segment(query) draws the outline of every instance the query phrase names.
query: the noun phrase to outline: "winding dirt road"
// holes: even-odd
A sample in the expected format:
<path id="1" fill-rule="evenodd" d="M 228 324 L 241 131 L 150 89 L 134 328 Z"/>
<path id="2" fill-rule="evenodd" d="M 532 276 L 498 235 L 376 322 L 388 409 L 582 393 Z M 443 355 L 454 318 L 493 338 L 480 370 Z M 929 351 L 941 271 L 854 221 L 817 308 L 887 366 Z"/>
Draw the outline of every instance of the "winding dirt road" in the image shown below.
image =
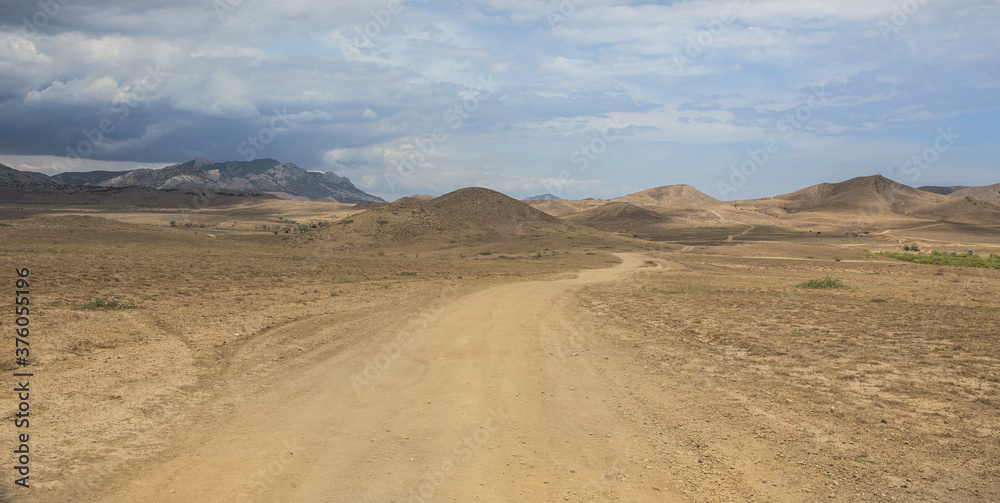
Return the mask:
<path id="1" fill-rule="evenodd" d="M 601 337 L 578 331 L 569 293 L 588 283 L 615 280 L 636 272 L 643 264 L 641 257 L 622 254 L 623 263 L 612 268 L 586 271 L 571 279 L 523 282 L 486 289 L 452 299 L 435 311 L 398 313 L 386 305 L 385 316 L 396 330 L 384 333 L 373 344 L 349 345 L 316 363 L 292 370 L 272 380 L 267 390 L 172 431 L 172 439 L 159 459 L 137 464 L 134 472 L 90 500 L 105 502 L 242 502 L 575 501 L 674 501 L 675 493 L 663 481 L 666 472 L 642 429 L 621 413 L 627 395 L 604 369 L 605 360 L 616 356 L 595 342 Z M 323 332 L 323 323 L 299 325 L 295 330 Z"/>

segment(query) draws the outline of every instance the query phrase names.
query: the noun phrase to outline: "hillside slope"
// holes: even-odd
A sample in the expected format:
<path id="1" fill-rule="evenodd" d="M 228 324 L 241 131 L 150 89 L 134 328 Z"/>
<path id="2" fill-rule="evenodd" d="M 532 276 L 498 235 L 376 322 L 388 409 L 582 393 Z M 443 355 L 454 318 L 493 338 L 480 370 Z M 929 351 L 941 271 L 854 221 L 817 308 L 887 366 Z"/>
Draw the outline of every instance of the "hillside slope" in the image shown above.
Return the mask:
<path id="1" fill-rule="evenodd" d="M 291 163 L 282 163 L 273 159 L 257 159 L 252 161 L 215 163 L 200 158 L 181 164 L 172 165 L 159 169 L 140 169 L 115 173 L 105 171 L 58 174 L 54 179 L 58 181 L 108 187 L 146 187 L 158 189 L 209 189 L 219 191 L 262 192 L 288 199 L 313 199 L 330 198 L 343 203 L 384 203 L 381 198 L 366 193 L 357 188 L 346 178 L 331 172 L 309 172 Z"/>
<path id="2" fill-rule="evenodd" d="M 418 245 L 422 247 L 441 248 L 458 245 L 472 245 L 490 243 L 506 243 L 580 235 L 570 224 L 501 193 L 488 189 L 476 187 L 460 189 L 427 201 L 406 201 L 377 206 L 338 222 L 315 234 L 318 239 L 352 246 L 373 247 L 400 245 Z M 598 231 L 588 231 L 592 235 Z"/>
<path id="3" fill-rule="evenodd" d="M 61 183 L 57 179 L 38 173 L 21 171 L 0 164 L 0 202 L 11 203 L 61 204 L 76 205 L 95 205 L 122 207 L 136 206 L 141 207 L 158 207 L 195 208 L 229 206 L 246 202 L 270 199 L 274 197 L 263 193 L 228 191 L 215 191 L 199 189 L 171 190 L 162 190 L 146 187 L 107 187 Z"/>
<path id="4" fill-rule="evenodd" d="M 951 193 L 949 195 L 956 197 L 970 197 L 981 200 L 988 201 L 1000 201 L 1000 184 L 994 184 L 994 185 L 975 187 L 968 187 L 962 188 Z"/>
<path id="5" fill-rule="evenodd" d="M 690 186 L 684 184 L 663 186 L 645 190 L 610 200 L 614 202 L 621 202 L 645 205 L 670 206 L 684 206 L 719 203 L 718 200 Z"/>
<path id="6" fill-rule="evenodd" d="M 876 217 L 903 217 L 981 225 L 996 225 L 1000 220 L 1000 205 L 968 197 L 958 197 L 954 195 L 943 195 L 924 190 L 916 189 L 881 176 L 877 175 L 857 178 L 837 183 L 825 183 L 816 185 L 791 193 L 774 197 L 733 202 L 736 207 L 750 209 L 781 218 L 788 215 L 811 213 L 822 213 L 836 219 L 856 219 L 869 220 Z"/>

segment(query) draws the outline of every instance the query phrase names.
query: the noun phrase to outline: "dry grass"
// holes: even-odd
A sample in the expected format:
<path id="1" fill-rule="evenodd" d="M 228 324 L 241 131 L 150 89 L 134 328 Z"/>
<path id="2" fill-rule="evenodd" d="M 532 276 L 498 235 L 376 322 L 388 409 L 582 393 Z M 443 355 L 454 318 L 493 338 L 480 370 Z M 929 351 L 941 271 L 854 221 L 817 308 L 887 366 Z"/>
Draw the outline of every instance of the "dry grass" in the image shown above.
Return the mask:
<path id="1" fill-rule="evenodd" d="M 761 263 L 752 259 L 687 254 L 669 257 L 685 267 L 643 275 L 626 284 L 592 286 L 581 294 L 586 306 L 598 306 L 596 314 L 622 335 L 616 344 L 633 352 L 652 379 L 675 385 L 675 401 L 696 400 L 703 405 L 677 419 L 676 428 L 712 445 L 725 445 L 724 431 L 768 428 L 762 444 L 781 455 L 775 464 L 799 487 L 836 482 L 843 494 L 865 494 L 875 501 L 888 501 L 892 497 L 975 501 L 1000 498 L 996 459 L 1000 459 L 995 420 L 1000 393 L 1000 341 L 994 336 L 1000 329 L 997 274 L 964 270 L 938 276 L 937 270 L 915 265 L 823 264 L 856 285 L 851 290 L 834 289 L 806 292 L 787 286 L 789 279 L 809 274 L 808 269 L 795 261 Z M 730 417 L 729 424 L 708 429 L 696 426 L 700 419 Z M 720 402 L 705 407 L 707 393 Z M 738 456 L 720 448 L 718 457 Z M 954 485 L 965 489 L 962 493 L 947 490 Z M 743 414 L 749 410 L 768 411 L 764 414 Z"/>

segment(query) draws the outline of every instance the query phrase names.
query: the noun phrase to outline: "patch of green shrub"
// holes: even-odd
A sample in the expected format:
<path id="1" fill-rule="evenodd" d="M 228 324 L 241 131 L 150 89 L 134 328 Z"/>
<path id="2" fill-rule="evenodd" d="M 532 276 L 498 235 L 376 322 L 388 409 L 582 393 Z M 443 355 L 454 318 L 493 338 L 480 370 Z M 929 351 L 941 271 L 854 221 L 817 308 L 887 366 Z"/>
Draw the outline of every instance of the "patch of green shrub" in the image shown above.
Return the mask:
<path id="1" fill-rule="evenodd" d="M 917 254 L 894 252 L 879 252 L 877 255 L 898 260 L 906 261 L 914 263 L 930 265 L 941 265 L 1000 269 L 1000 255 L 992 253 L 987 257 L 975 254 L 973 250 L 969 250 L 965 253 L 950 252 L 951 253 L 932 250 L 930 254 Z"/>
<path id="2" fill-rule="evenodd" d="M 123 302 L 117 299 L 113 296 L 102 297 L 98 297 L 77 306 L 82 309 L 94 309 L 117 310 L 140 309 L 144 309 L 144 307 L 131 303 Z"/>
<path id="3" fill-rule="evenodd" d="M 806 281 L 795 286 L 799 288 L 810 289 L 848 289 L 849 287 L 841 282 L 828 276 L 823 279 L 817 279 Z"/>

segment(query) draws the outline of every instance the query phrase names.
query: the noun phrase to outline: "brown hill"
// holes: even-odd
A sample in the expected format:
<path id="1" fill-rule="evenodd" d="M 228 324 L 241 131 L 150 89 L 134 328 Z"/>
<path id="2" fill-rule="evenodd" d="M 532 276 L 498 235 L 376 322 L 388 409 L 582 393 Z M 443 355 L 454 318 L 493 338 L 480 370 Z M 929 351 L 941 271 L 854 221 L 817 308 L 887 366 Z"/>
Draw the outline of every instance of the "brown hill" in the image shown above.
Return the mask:
<path id="1" fill-rule="evenodd" d="M 840 183 L 826 183 L 813 186 L 791 193 L 759 201 L 768 201 L 789 213 L 808 211 L 854 212 L 863 211 L 872 214 L 890 214 L 907 215 L 913 211 L 934 202 L 944 202 L 946 197 L 912 188 L 879 175 L 851 179 Z"/>
<path id="2" fill-rule="evenodd" d="M 566 220 L 611 232 L 630 232 L 640 229 L 645 229 L 668 221 L 665 217 L 653 211 L 626 202 L 610 202 L 598 207 L 568 216 Z"/>
<path id="3" fill-rule="evenodd" d="M 605 202 L 591 199 L 578 201 L 570 200 L 561 199 L 557 200 L 538 200 L 524 201 L 530 206 L 553 216 L 562 218 L 570 215 L 598 207 L 606 203 Z"/>
<path id="4" fill-rule="evenodd" d="M 993 226 L 1000 225 L 1000 201 L 986 201 L 971 197 L 945 196 L 944 201 L 935 201 L 912 211 L 909 215 L 927 219 L 987 226 Z"/>
<path id="5" fill-rule="evenodd" d="M 419 202 L 434 199 L 434 196 L 428 195 L 422 195 L 418 194 L 416 195 L 403 197 L 398 199 L 392 202 L 398 203 L 411 202 Z"/>
<path id="6" fill-rule="evenodd" d="M 610 201 L 646 205 L 669 206 L 684 206 L 719 203 L 718 200 L 688 185 L 668 185 L 645 190 L 613 199 Z"/>
<path id="7" fill-rule="evenodd" d="M 913 188 L 878 175 L 851 179 L 838 183 L 824 183 L 777 197 L 734 202 L 737 207 L 750 208 L 778 217 L 801 213 L 826 213 L 839 219 L 846 215 L 862 215 L 867 217 L 911 217 L 932 220 L 959 222 L 978 225 L 993 225 L 1000 220 L 1000 205 L 965 197 L 947 196 Z"/>
<path id="8" fill-rule="evenodd" d="M 569 216 L 567 220 L 586 224 L 601 223 L 653 222 L 662 222 L 665 218 L 657 213 L 647 209 L 629 203 L 621 202 L 609 202 L 604 205 Z"/>
<path id="9" fill-rule="evenodd" d="M 465 228 L 483 229 L 493 232 L 508 232 L 523 227 L 524 223 L 529 221 L 543 224 L 561 226 L 562 222 L 558 219 L 529 206 L 524 203 L 499 192 L 484 188 L 473 187 L 460 189 L 430 200 L 419 203 L 421 207 L 426 209 L 435 217 Z"/>
<path id="10" fill-rule="evenodd" d="M 975 187 L 968 187 L 962 188 L 951 193 L 948 195 L 955 197 L 970 197 L 985 201 L 1000 201 L 1000 184 L 994 184 L 994 185 Z"/>
<path id="11" fill-rule="evenodd" d="M 378 206 L 335 223 L 321 233 L 322 239 L 362 246 L 384 246 L 422 243 L 426 245 L 446 246 L 460 243 L 465 244 L 504 242 L 526 237 L 541 237 L 567 233 L 570 227 L 563 221 L 498 192 L 483 188 L 465 188 L 425 201 L 407 201 Z"/>
<path id="12" fill-rule="evenodd" d="M 949 195 L 959 190 L 969 188 L 971 188 L 967 186 L 922 186 L 917 189 L 928 192 L 936 194 L 943 195 Z"/>

